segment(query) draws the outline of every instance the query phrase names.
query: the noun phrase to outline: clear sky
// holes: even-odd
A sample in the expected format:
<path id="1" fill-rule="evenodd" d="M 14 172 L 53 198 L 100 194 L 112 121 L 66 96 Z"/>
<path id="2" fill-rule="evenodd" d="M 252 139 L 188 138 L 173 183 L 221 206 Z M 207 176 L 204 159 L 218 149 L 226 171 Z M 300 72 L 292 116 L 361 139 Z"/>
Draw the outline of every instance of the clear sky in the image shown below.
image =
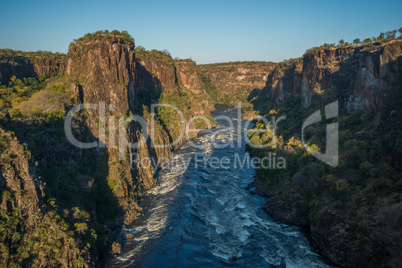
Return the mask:
<path id="1" fill-rule="evenodd" d="M 89 32 L 108 29 L 126 30 L 136 39 L 136 45 L 141 45 L 148 49 L 168 50 L 175 57 L 186 58 L 190 57 L 198 63 L 206 63 L 245 60 L 278 61 L 301 56 L 309 48 L 326 43 L 337 43 L 341 38 L 351 42 L 354 38 L 362 39 L 375 36 L 382 32 L 402 27 L 402 0 L 321 1 L 237 0 L 224 1 L 216 0 L 157 1 L 147 0 L 138 1 L 134 0 L 126 1 L 101 0 L 93 1 L 37 1 L 1 0 L 0 9 L 0 48 L 9 48 L 26 51 L 46 50 L 66 53 L 71 41 Z"/>

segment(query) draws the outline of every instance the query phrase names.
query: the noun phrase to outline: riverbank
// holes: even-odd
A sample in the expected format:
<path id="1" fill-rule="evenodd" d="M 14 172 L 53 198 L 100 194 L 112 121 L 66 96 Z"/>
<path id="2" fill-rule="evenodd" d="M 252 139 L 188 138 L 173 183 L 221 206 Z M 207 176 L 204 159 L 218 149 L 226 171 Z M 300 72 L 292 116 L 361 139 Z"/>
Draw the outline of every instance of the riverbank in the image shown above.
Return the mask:
<path id="1" fill-rule="evenodd" d="M 134 266 L 141 267 L 187 267 L 191 266 L 216 267 L 228 266 L 235 267 L 297 267 L 330 267 L 308 242 L 298 227 L 286 225 L 272 220 L 261 208 L 265 201 L 263 197 L 250 194 L 246 188 L 255 178 L 255 169 L 247 165 L 243 168 L 214 167 L 197 163 L 196 156 L 207 158 L 231 159 L 237 154 L 242 159 L 248 155 L 245 149 L 245 135 L 235 135 L 239 129 L 221 117 L 218 121 L 217 129 L 202 131 L 198 137 L 191 141 L 195 146 L 185 143 L 174 153 L 174 160 L 183 159 L 176 166 L 168 165 L 161 169 L 157 185 L 144 196 L 144 207 L 147 212 L 143 219 L 123 231 L 127 236 L 127 242 L 120 255 L 108 263 L 108 267 Z M 219 115 L 237 119 L 237 110 L 230 107 L 213 113 L 216 119 Z M 238 144 L 240 138 L 242 146 L 213 146 L 213 136 L 220 145 L 230 142 Z M 245 128 L 244 121 L 240 121 L 242 133 Z M 214 134 L 220 131 L 220 135 Z"/>

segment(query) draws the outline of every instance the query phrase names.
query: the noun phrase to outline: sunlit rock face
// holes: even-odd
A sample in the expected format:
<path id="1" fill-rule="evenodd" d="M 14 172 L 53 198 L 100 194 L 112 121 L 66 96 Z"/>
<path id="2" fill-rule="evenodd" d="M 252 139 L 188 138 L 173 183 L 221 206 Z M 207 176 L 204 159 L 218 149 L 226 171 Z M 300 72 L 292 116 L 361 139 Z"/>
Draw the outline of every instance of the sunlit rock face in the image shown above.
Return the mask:
<path id="1" fill-rule="evenodd" d="M 65 60 L 65 54 L 40 51 L 36 52 L 28 52 L 16 51 L 9 49 L 0 49 L 0 80 L 5 84 L 7 84 L 12 76 L 16 76 L 16 78 L 20 79 L 27 77 L 43 76 L 45 78 L 49 78 L 54 76 L 63 71 L 65 66 L 64 62 Z"/>
<path id="2" fill-rule="evenodd" d="M 302 59 L 291 61 L 286 64 L 279 64 L 268 77 L 267 82 L 262 94 L 275 102 L 280 102 L 290 96 L 296 96 L 300 98 L 303 105 L 308 106 L 314 101 L 330 101 L 330 99 L 336 99 L 340 101 L 341 105 L 349 111 L 363 108 L 372 111 L 380 111 L 387 108 L 384 104 L 394 97 L 401 85 L 402 61 L 402 40 L 396 40 L 391 42 L 371 46 L 345 47 L 323 50 L 316 50 L 305 54 Z M 327 98 L 321 98 L 324 94 Z"/>

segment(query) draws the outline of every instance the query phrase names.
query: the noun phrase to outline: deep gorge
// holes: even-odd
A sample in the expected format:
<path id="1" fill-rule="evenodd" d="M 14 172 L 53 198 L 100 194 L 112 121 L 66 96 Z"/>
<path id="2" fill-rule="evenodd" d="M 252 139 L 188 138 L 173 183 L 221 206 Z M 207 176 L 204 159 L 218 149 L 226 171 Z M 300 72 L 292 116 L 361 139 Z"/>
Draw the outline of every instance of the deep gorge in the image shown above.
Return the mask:
<path id="1" fill-rule="evenodd" d="M 219 103 L 232 104 L 243 103 L 244 116 L 258 114 L 270 120 L 272 115 L 286 115 L 287 119 L 278 125 L 278 146 L 260 150 L 249 148 L 250 155 L 261 157 L 274 151 L 286 158 L 288 166 L 285 172 L 274 170 L 257 170 L 252 183 L 253 171 L 248 173 L 251 192 L 268 197 L 259 201 L 267 213 L 280 222 L 301 226 L 306 230 L 318 252 L 340 267 L 397 267 L 400 262 L 401 242 L 401 149 L 402 40 L 364 45 L 312 49 L 300 58 L 280 63 L 262 62 L 238 62 L 198 65 L 192 60 L 174 59 L 166 52 L 136 48 L 131 37 L 121 33 L 113 35 L 102 31 L 87 35 L 71 43 L 67 55 L 42 52 L 24 52 L 0 50 L 0 77 L 2 86 L 1 127 L 1 230 L 0 265 L 85 267 L 93 267 L 110 257 L 119 255 L 124 245 L 116 234 L 141 220 L 147 213 L 145 193 L 154 191 L 161 166 L 130 167 L 129 158 L 120 159 L 121 151 L 115 147 L 118 138 L 107 135 L 105 147 L 82 150 L 66 142 L 63 123 L 69 109 L 81 103 L 105 103 L 107 117 L 118 123 L 118 116 L 140 115 L 149 123 L 156 118 L 155 135 L 136 149 L 125 148 L 122 155 L 136 153 L 140 158 L 172 159 L 173 152 L 186 142 L 184 138 L 171 148 L 155 148 L 153 144 L 169 144 L 179 137 L 180 118 L 169 109 L 159 108 L 155 114 L 150 113 L 151 104 L 166 103 L 179 107 L 186 119 L 202 115 L 207 117 L 212 126 L 218 126 L 211 114 Z M 339 103 L 340 147 L 340 164 L 336 167 L 330 167 L 311 156 L 301 143 L 300 130 L 302 120 L 336 99 Z M 73 133 L 79 140 L 87 142 L 100 140 L 99 127 L 111 123 L 100 121 L 97 111 L 85 110 L 74 116 Z M 325 148 L 325 123 L 307 129 L 307 141 L 316 148 Z M 141 142 L 144 136 L 140 124 L 133 122 L 125 127 L 125 135 L 130 142 Z M 255 144 L 271 144 L 274 133 L 249 134 L 250 141 Z M 193 126 L 201 131 L 208 125 L 202 120 L 195 120 Z M 234 253 L 228 260 L 234 263 L 245 261 Z M 266 124 L 256 119 L 255 129 L 266 129 Z M 284 260 L 279 258 L 276 266 L 284 265 Z M 189 137 L 196 138 L 199 134 L 193 131 Z"/>

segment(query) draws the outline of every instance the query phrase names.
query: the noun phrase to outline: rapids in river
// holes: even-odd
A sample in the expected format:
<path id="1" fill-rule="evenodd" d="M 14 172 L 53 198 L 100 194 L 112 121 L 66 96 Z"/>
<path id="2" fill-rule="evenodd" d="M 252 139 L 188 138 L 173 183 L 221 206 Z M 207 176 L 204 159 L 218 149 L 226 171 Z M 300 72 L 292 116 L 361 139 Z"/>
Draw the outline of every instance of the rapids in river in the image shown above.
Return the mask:
<path id="1" fill-rule="evenodd" d="M 146 214 L 129 229 L 121 229 L 122 234 L 132 233 L 133 239 L 126 239 L 122 252 L 118 257 L 107 262 L 106 267 L 311 267 L 331 267 L 323 257 L 319 255 L 299 227 L 283 224 L 274 220 L 261 209 L 267 199 L 251 193 L 246 188 L 254 179 L 256 172 L 252 166 L 245 164 L 241 167 L 232 165 L 219 167 L 216 163 L 209 163 L 208 159 L 220 159 L 227 158 L 233 161 L 240 160 L 239 165 L 248 155 L 246 148 L 247 137 L 243 135 L 248 127 L 238 116 L 238 107 L 219 105 L 213 115 L 218 124 L 216 129 L 203 130 L 198 137 L 176 149 L 172 162 L 160 170 L 158 176 L 158 185 L 146 193 L 143 204 Z M 222 116 L 230 117 L 235 124 L 231 125 Z M 224 146 L 232 143 L 236 146 Z"/>

